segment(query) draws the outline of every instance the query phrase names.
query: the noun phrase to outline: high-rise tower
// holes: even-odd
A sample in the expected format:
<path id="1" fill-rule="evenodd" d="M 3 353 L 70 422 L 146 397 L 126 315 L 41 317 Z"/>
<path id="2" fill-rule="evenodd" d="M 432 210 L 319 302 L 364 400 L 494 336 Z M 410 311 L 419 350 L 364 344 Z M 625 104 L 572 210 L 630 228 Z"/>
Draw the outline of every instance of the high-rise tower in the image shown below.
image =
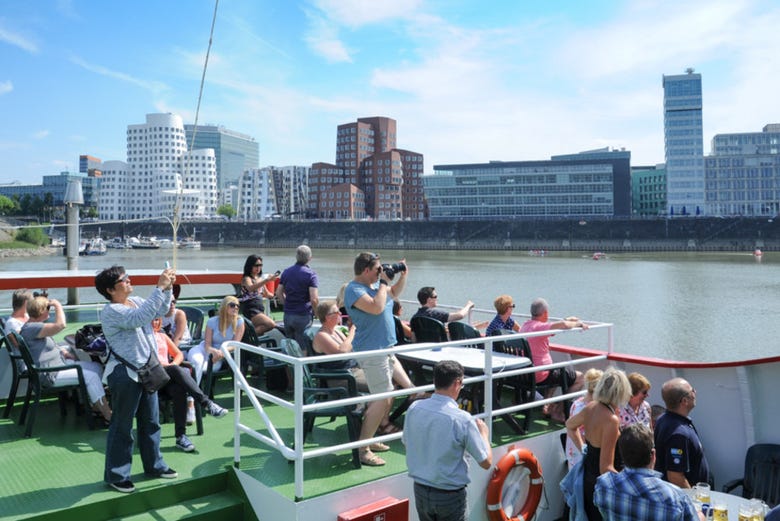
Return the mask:
<path id="1" fill-rule="evenodd" d="M 664 128 L 667 181 L 667 210 L 669 216 L 698 215 L 705 213 L 705 188 L 703 146 L 702 91 L 701 76 L 689 68 L 684 75 L 663 75 L 664 103 Z"/>

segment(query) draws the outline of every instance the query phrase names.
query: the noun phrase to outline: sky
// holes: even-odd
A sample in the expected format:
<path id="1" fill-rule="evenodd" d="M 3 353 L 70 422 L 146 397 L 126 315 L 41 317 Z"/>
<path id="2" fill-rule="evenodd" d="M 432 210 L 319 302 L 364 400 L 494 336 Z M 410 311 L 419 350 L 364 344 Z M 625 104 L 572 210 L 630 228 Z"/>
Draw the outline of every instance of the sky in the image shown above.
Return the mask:
<path id="1" fill-rule="evenodd" d="M 385 116 L 397 120 L 397 147 L 425 154 L 425 173 L 433 173 L 433 165 L 547 159 L 553 155 L 607 147 L 630 149 L 634 166 L 663 163 L 662 75 L 681 74 L 690 66 L 702 75 L 704 107 L 704 151 L 709 154 L 711 137 L 720 132 L 758 132 L 765 124 L 780 122 L 780 3 L 775 0 L 589 0 L 219 0 L 197 123 L 219 125 L 254 137 L 260 145 L 260 166 L 310 165 L 316 161 L 335 162 L 336 126 L 362 117 Z M 100 0 L 0 0 L 0 182 L 40 183 L 42 176 L 78 170 L 78 156 L 85 153 L 105 160 L 126 160 L 126 125 L 144 123 L 147 113 L 170 112 L 181 115 L 186 123 L 193 123 L 216 2 L 208 0 L 108 2 Z"/>

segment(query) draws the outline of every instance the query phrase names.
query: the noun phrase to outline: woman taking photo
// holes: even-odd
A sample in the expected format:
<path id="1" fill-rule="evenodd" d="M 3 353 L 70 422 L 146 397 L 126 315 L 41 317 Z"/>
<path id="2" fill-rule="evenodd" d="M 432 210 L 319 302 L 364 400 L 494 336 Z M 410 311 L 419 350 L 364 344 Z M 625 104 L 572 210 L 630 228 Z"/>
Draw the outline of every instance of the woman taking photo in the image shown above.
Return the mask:
<path id="1" fill-rule="evenodd" d="M 579 428 L 584 426 L 587 449 L 584 453 L 582 464 L 583 475 L 582 486 L 585 512 L 589 521 L 599 521 L 603 519 L 598 509 L 592 501 L 597 477 L 606 472 L 617 472 L 614 465 L 617 440 L 620 432 L 620 421 L 616 411 L 627 402 L 631 394 L 631 386 L 624 372 L 610 367 L 603 374 L 594 391 L 593 400 L 578 413 L 566 421 L 567 432 L 578 450 L 582 451 L 583 443 Z"/>
<path id="2" fill-rule="evenodd" d="M 244 333 L 244 321 L 239 314 L 239 302 L 235 296 L 226 296 L 221 303 L 218 313 L 207 321 L 203 342 L 188 352 L 187 359 L 195 370 L 196 382 L 200 383 L 203 374 L 207 367 L 209 354 L 213 356 L 213 370 L 219 370 L 223 363 L 223 355 L 220 349 L 222 343 L 229 340 L 240 341 Z"/>
<path id="3" fill-rule="evenodd" d="M 240 301 L 242 314 L 251 321 L 258 335 L 262 335 L 276 327 L 275 323 L 265 312 L 262 298 L 274 298 L 266 287 L 266 283 L 278 278 L 279 274 L 267 275 L 262 275 L 263 262 L 262 257 L 252 254 L 247 257 L 244 265 Z"/>

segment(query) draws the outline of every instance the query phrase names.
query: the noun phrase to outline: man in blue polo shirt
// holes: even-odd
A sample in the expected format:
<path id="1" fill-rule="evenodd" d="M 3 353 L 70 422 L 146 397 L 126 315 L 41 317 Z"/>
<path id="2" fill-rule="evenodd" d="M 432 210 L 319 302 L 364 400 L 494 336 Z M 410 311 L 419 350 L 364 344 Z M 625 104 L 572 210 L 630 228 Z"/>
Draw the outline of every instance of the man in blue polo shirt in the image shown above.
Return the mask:
<path id="1" fill-rule="evenodd" d="M 296 340 L 301 346 L 305 345 L 304 331 L 312 325 L 313 311 L 318 306 L 318 281 L 317 274 L 307 265 L 312 257 L 312 252 L 308 245 L 300 245 L 296 251 L 296 264 L 285 269 L 280 278 L 280 283 L 275 292 L 276 298 L 284 305 L 284 321 L 285 335 Z"/>
<path id="2" fill-rule="evenodd" d="M 402 440 L 406 447 L 406 459 L 410 477 L 414 480 L 415 503 L 420 521 L 446 520 L 465 521 L 467 508 L 466 487 L 470 481 L 468 474 L 468 464 L 465 457 L 467 451 L 483 469 L 490 469 L 492 462 L 492 452 L 486 424 L 458 407 L 456 400 L 463 385 L 464 368 L 457 361 L 445 360 L 434 365 L 434 380 L 435 392 L 430 398 L 416 401 L 410 407 L 406 415 Z"/>
<path id="3" fill-rule="evenodd" d="M 662 394 L 667 410 L 656 422 L 655 431 L 656 460 L 655 469 L 662 473 L 664 479 L 682 488 L 690 488 L 700 482 L 712 483 L 712 478 L 698 433 L 689 415 L 696 405 L 696 392 L 689 382 L 681 378 L 673 378 L 663 384 Z"/>

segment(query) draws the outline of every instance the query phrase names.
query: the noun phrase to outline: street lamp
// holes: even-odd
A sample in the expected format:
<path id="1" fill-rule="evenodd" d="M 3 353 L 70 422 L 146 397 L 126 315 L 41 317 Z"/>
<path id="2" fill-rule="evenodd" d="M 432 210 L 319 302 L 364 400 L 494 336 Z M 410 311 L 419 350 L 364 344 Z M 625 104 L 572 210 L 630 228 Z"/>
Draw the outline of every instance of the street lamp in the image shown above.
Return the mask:
<path id="1" fill-rule="evenodd" d="M 78 259 L 80 238 L 79 227 L 79 206 L 84 204 L 81 179 L 76 177 L 71 177 L 68 182 L 63 200 L 66 207 L 66 244 L 67 270 L 78 270 Z M 67 297 L 67 305 L 75 305 L 79 304 L 78 288 L 68 288 Z"/>

